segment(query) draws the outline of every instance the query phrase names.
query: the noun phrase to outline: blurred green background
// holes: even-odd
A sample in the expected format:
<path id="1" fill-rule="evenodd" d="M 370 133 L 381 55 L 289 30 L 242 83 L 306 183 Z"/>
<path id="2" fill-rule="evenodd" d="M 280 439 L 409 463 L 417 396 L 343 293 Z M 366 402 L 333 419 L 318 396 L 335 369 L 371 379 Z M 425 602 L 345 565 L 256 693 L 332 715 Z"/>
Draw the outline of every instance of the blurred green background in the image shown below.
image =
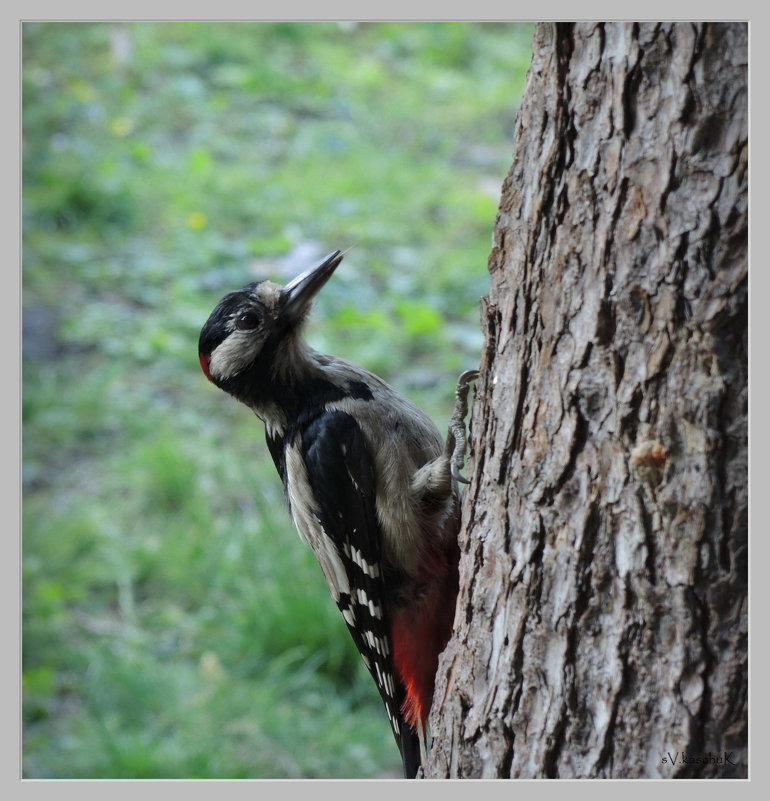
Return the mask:
<path id="1" fill-rule="evenodd" d="M 317 302 L 307 335 L 314 346 L 375 370 L 428 411 L 443 431 L 452 409 L 456 375 L 480 362 L 479 299 L 488 289 L 487 261 L 501 184 L 510 165 L 513 125 L 530 57 L 531 25 L 504 23 L 24 23 L 23 40 L 23 774 L 27 777 L 399 777 L 400 763 L 381 702 L 326 588 L 314 558 L 293 530 L 257 418 L 205 381 L 197 362 L 197 336 L 220 296 L 260 277 L 283 282 L 331 250 L 355 245 Z"/>

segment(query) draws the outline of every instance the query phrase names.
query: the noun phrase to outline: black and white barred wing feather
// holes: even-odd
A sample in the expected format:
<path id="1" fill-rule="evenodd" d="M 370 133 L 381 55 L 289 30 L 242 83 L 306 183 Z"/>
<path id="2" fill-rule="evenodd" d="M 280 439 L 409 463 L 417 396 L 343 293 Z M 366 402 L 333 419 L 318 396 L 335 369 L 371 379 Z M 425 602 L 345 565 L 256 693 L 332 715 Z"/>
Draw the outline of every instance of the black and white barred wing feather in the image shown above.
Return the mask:
<path id="1" fill-rule="evenodd" d="M 290 506 L 298 531 L 314 551 L 332 594 L 360 653 L 376 684 L 385 705 L 397 743 L 402 749 L 403 725 L 400 709 L 403 699 L 403 687 L 396 681 L 383 591 L 384 585 L 379 551 L 380 534 L 375 508 L 375 476 L 362 433 L 354 418 L 342 411 L 327 411 L 305 425 L 297 434 L 284 452 L 285 483 Z"/>

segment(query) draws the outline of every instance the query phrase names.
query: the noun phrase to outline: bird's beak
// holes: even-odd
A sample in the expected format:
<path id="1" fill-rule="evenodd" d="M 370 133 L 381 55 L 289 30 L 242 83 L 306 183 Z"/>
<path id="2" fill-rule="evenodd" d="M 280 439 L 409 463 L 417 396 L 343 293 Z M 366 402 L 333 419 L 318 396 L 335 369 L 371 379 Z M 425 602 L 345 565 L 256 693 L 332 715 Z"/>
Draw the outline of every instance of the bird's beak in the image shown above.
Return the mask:
<path id="1" fill-rule="evenodd" d="M 341 262 L 345 254 L 338 250 L 328 256 L 317 265 L 299 275 L 283 287 L 280 293 L 280 306 L 279 319 L 287 325 L 291 325 L 300 321 L 308 310 L 312 300 L 331 276 L 336 268 Z"/>

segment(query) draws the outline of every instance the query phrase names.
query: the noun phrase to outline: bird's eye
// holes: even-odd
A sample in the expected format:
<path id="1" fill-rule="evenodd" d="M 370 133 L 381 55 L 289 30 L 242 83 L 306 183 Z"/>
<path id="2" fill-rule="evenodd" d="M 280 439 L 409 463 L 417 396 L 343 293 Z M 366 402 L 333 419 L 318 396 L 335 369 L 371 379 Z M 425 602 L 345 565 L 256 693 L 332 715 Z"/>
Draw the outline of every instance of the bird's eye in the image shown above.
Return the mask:
<path id="1" fill-rule="evenodd" d="M 259 315 L 254 311 L 251 310 L 240 313 L 236 319 L 236 328 L 239 330 L 252 330 L 256 328 L 260 325 L 261 319 Z"/>

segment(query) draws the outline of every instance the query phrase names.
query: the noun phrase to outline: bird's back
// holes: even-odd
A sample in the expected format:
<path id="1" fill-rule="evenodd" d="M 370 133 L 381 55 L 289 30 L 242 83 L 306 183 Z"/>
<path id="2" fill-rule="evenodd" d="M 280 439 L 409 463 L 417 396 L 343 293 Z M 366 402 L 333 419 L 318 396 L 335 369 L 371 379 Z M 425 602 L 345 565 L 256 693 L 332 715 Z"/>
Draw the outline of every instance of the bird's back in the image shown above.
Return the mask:
<path id="1" fill-rule="evenodd" d="M 443 445 L 442 437 L 430 417 L 411 401 L 374 374 L 343 360 L 323 354 L 314 354 L 323 380 L 340 391 L 341 396 L 324 404 L 324 412 L 341 412 L 349 415 L 361 431 L 374 472 L 375 502 L 382 535 L 382 558 L 386 562 L 408 567 L 419 563 L 425 533 L 420 526 L 421 511 L 412 492 L 411 479 L 423 466 L 441 456 Z"/>

